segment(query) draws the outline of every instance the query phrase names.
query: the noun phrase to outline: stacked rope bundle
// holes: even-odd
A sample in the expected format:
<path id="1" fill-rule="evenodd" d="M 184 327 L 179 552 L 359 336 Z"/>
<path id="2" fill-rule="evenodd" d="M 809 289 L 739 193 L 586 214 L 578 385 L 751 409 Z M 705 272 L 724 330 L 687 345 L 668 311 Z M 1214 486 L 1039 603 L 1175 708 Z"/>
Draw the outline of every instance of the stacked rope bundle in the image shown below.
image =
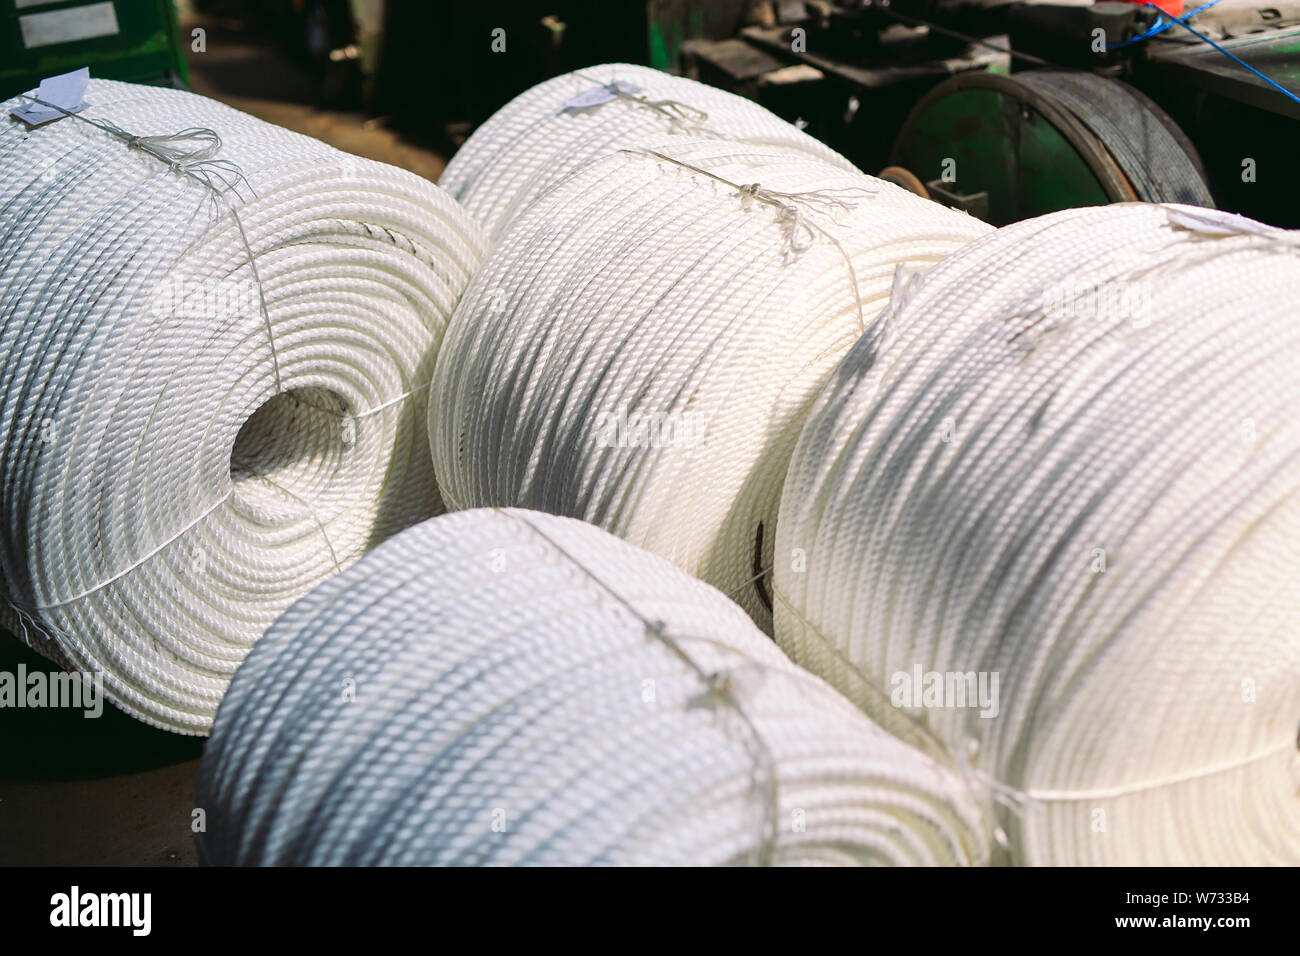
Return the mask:
<path id="1" fill-rule="evenodd" d="M 1299 235 L 1193 206 L 1124 205 L 1062 212 L 1010 226 L 962 250 L 902 291 L 839 368 L 812 412 L 791 463 L 780 516 L 775 581 L 777 639 L 795 660 L 828 679 L 885 726 L 966 766 L 997 802 L 1011 860 L 1027 863 L 1124 864 L 1296 864 L 1300 859 L 1300 426 Z M 965 683 L 962 676 L 999 678 L 1000 705 L 989 719 L 939 692 L 922 701 L 921 689 Z"/>
<path id="2" fill-rule="evenodd" d="M 626 64 L 607 64 L 587 68 L 541 83 L 518 96 L 479 127 L 454 156 L 439 180 L 496 239 L 527 204 L 588 162 L 640 138 L 667 133 L 788 146 L 848 170 L 854 168 L 838 154 L 754 102 L 710 86 L 648 68 Z"/>
<path id="3" fill-rule="evenodd" d="M 282 865 L 581 864 L 971 864 L 988 859 L 984 820 L 963 780 L 876 727 L 822 682 L 793 665 L 723 596 L 658 559 L 582 522 L 524 511 L 484 509 L 439 517 L 396 536 L 295 604 L 254 648 L 223 702 L 204 756 L 197 803 L 208 815 L 200 846 L 208 863 Z"/>
<path id="4" fill-rule="evenodd" d="M 764 628 L 770 626 L 769 570 L 776 514 L 785 468 L 806 409 L 827 375 L 889 295 L 898 265 L 929 266 L 990 227 L 868 176 L 843 171 L 788 149 L 679 138 L 610 154 L 590 164 L 536 201 L 489 254 L 453 318 L 431 392 L 430 427 L 435 470 L 447 507 L 519 506 L 586 519 L 672 561 L 738 600 Z"/>
<path id="5" fill-rule="evenodd" d="M 350 156 L 200 97 L 172 90 L 92 80 L 84 112 L 30 130 L 6 114 L 0 125 L 0 496 L 0 587 L 13 627 L 40 651 L 79 671 L 102 670 L 109 699 L 149 723 L 183 732 L 205 732 L 229 678 L 255 639 L 295 598 L 393 532 L 440 510 L 429 462 L 425 413 L 434 358 L 449 316 L 483 252 L 482 233 L 448 196 L 412 174 Z"/>

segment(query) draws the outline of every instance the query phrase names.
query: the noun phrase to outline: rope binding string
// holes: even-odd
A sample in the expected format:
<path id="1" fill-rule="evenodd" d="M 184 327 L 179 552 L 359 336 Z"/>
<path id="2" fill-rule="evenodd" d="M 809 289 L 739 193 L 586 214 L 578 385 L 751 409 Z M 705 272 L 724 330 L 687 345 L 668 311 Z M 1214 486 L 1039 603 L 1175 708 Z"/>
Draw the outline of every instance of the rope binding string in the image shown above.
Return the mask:
<path id="1" fill-rule="evenodd" d="M 222 146 L 220 134 L 211 128 L 190 127 L 171 134 L 153 135 L 135 135 L 110 120 L 90 117 L 30 94 L 20 94 L 21 98 L 58 112 L 106 133 L 131 149 L 138 150 L 165 164 L 170 171 L 186 176 L 204 187 L 218 204 L 228 209 L 236 226 L 254 281 L 272 360 L 276 395 L 285 394 L 276 344 L 254 252 L 238 210 L 238 202 L 246 200 L 243 191 L 256 198 L 256 191 L 237 164 L 230 160 L 216 158 Z M 5 602 L 17 617 L 26 639 L 29 627 L 45 632 L 46 637 L 62 633 L 52 625 L 39 621 L 35 614 L 74 603 L 110 586 L 191 531 L 230 497 L 229 492 L 177 534 L 105 581 L 72 597 L 27 609 L 6 597 Z M 300 403 L 344 421 L 356 421 L 389 408 L 430 387 L 427 381 L 372 408 L 350 415 L 294 397 Z M 309 503 L 264 475 L 254 472 L 254 476 L 291 497 L 304 508 L 323 537 L 335 568 L 341 570 L 341 563 L 323 522 Z"/>
<path id="2" fill-rule="evenodd" d="M 702 693 L 691 701 L 691 706 L 700 707 L 719 705 L 733 712 L 746 732 L 742 745 L 755 765 L 752 783 L 759 803 L 761 836 L 754 853 L 755 866 L 770 866 L 778 839 L 779 797 L 775 758 L 754 722 L 736 695 L 735 686 L 727 672 L 708 672 L 682 647 L 678 636 L 670 634 L 664 621 L 647 617 L 620 593 L 607 584 L 559 543 L 523 515 L 497 508 L 493 510 L 520 523 L 638 621 L 647 637 L 657 641 L 697 676 L 703 686 Z"/>
<path id="3" fill-rule="evenodd" d="M 611 94 L 611 101 L 617 99 L 659 114 L 668 120 L 671 131 L 688 130 L 699 132 L 705 132 L 702 126 L 708 119 L 707 112 L 685 103 L 671 99 L 651 100 L 646 96 L 624 89 L 615 78 L 603 83 L 593 78 L 580 73 L 576 73 L 580 78 L 596 84 L 596 89 L 602 89 Z M 603 105 L 603 103 L 594 103 L 584 108 L 593 108 Z"/>
<path id="4" fill-rule="evenodd" d="M 220 134 L 209 128 L 188 128 L 172 134 L 145 136 L 133 135 L 110 120 L 90 118 L 27 94 L 19 94 L 22 98 L 52 109 L 102 130 L 120 140 L 130 148 L 142 151 L 165 163 L 171 171 L 181 173 L 200 183 L 227 206 L 237 227 L 255 283 L 272 359 L 277 394 L 284 393 L 274 335 L 253 251 L 232 196 L 242 199 L 241 187 L 255 197 L 257 192 L 234 161 L 213 158 L 221 147 Z M 426 382 L 366 410 L 348 414 L 295 397 L 300 404 L 330 415 L 342 421 L 356 421 L 384 410 L 430 387 L 432 382 Z"/>
<path id="5" fill-rule="evenodd" d="M 623 148 L 620 152 L 649 156 L 706 177 L 735 191 L 745 208 L 755 203 L 766 205 L 776 210 L 778 221 L 785 233 L 784 253 L 787 259 L 797 257 L 810 249 L 819 236 L 834 246 L 844 260 L 854 293 L 856 311 L 860 330 L 866 330 L 864 311 L 855 270 L 850 256 L 836 237 L 812 219 L 810 215 L 820 215 L 834 221 L 835 213 L 853 210 L 857 206 L 850 198 L 874 195 L 873 191 L 862 187 L 848 187 L 791 193 L 764 188 L 759 183 L 739 184 L 708 170 L 648 148 Z"/>
<path id="6" fill-rule="evenodd" d="M 229 209 L 240 236 L 257 291 L 259 306 L 268 336 L 277 394 L 284 392 L 272 327 L 253 251 L 233 197 L 240 198 L 239 188 L 243 185 L 255 197 L 255 192 L 238 165 L 231 161 L 213 158 L 221 149 L 221 137 L 215 130 L 204 128 L 190 128 L 171 134 L 148 136 L 132 134 L 109 120 L 94 119 L 29 94 L 21 94 L 22 98 L 56 111 L 100 130 L 121 141 L 130 149 L 137 149 L 164 163 L 171 171 L 180 173 L 205 187 L 218 203 Z"/>

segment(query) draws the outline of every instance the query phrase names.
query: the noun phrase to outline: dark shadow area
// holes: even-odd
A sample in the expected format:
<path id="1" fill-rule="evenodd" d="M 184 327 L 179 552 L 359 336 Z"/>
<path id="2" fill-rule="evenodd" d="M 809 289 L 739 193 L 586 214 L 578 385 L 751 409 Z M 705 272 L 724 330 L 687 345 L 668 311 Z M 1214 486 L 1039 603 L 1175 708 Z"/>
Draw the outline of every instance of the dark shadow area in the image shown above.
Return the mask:
<path id="1" fill-rule="evenodd" d="M 151 866 L 196 865 L 197 855 L 193 837 L 195 791 L 204 738 L 180 736 L 144 725 L 105 702 L 99 718 L 88 718 L 78 709 L 0 707 L 0 865 Z M 59 669 L 7 633 L 0 631 L 0 671 L 8 674 L 59 673 Z"/>
<path id="2" fill-rule="evenodd" d="M 570 70 L 607 62 L 647 63 L 648 45 L 645 5 L 607 0 L 502 0 L 481 5 L 398 1 L 387 4 L 382 55 L 375 80 L 373 110 L 390 118 L 395 128 L 436 136 L 440 148 L 449 149 L 509 100 L 536 84 Z"/>
<path id="3" fill-rule="evenodd" d="M 82 710 L 50 707 L 34 708 L 0 707 L 0 789 L 6 784 L 81 779 L 145 771 L 197 759 L 202 754 L 203 738 L 183 736 L 154 728 L 128 716 L 106 700 L 99 718 L 88 718 Z M 0 641 L 0 672 L 18 675 L 20 664 L 26 673 L 58 673 L 60 669 L 10 635 L 4 634 Z"/>
<path id="4" fill-rule="evenodd" d="M 190 69 L 200 68 L 207 95 L 220 100 L 227 96 L 265 98 L 306 106 L 318 106 L 317 92 L 309 73 L 302 65 L 280 50 L 275 42 L 255 26 L 251 27 L 240 19 L 227 16 L 206 16 L 185 23 L 192 28 L 197 25 L 206 31 L 206 50 L 200 53 L 188 52 Z"/>
<path id="5" fill-rule="evenodd" d="M 296 4 L 283 0 L 263 3 L 211 0 L 195 4 L 194 13 L 181 17 L 180 30 L 191 90 L 274 124 L 318 139 L 346 152 L 404 168 L 435 182 L 445 165 L 445 150 L 441 146 L 443 131 L 426 111 L 422 122 L 407 123 L 399 134 L 386 119 L 373 114 L 373 60 L 383 45 L 377 32 L 363 32 L 349 12 L 347 1 L 317 0 Z M 422 88 L 428 85 L 427 75 L 419 81 Z M 194 33 L 201 30 L 201 44 Z"/>

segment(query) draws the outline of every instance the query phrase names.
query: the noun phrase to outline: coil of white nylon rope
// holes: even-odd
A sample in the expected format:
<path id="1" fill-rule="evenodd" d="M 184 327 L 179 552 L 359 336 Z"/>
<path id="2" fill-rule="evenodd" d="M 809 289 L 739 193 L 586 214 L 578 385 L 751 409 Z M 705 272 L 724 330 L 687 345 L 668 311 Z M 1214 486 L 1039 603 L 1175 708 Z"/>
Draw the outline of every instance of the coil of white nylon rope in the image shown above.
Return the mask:
<path id="1" fill-rule="evenodd" d="M 989 787 L 1012 862 L 1039 864 L 1294 864 L 1300 861 L 1300 328 L 1300 235 L 1194 207 L 1128 204 L 1062 212 L 1016 224 L 972 244 L 905 288 L 843 362 L 811 413 L 791 463 L 780 514 L 775 578 L 776 638 L 796 661 L 822 675 L 888 728 L 961 764 Z M 996 716 L 984 716 L 955 694 L 963 675 L 998 680 Z"/>
<path id="2" fill-rule="evenodd" d="M 790 149 L 676 137 L 609 154 L 540 196 L 495 245 L 452 319 L 431 393 L 430 426 L 435 469 L 448 509 L 514 505 L 586 519 L 662 556 L 734 597 L 765 628 L 770 626 L 769 573 L 775 519 L 785 468 L 806 409 L 827 375 L 887 299 L 898 266 L 926 267 L 991 227 L 860 173 L 848 173 Z"/>
<path id="3" fill-rule="evenodd" d="M 0 125 L 0 436 L 0 586 L 15 632 L 71 669 L 103 672 L 108 698 L 143 721 L 180 732 L 205 733 L 229 678 L 253 642 L 288 604 L 390 533 L 441 510 L 429 463 L 425 414 L 429 378 L 444 327 L 483 251 L 483 233 L 444 192 L 410 173 L 351 156 L 190 93 L 91 80 L 83 113 L 30 129 L 5 113 Z"/>
<path id="4" fill-rule="evenodd" d="M 566 74 L 537 85 L 515 98 L 481 125 L 452 158 L 439 181 L 496 239 L 528 203 L 583 165 L 634 140 L 667 133 L 791 147 L 850 171 L 855 168 L 836 152 L 750 100 L 689 79 L 630 64 L 601 64 Z"/>
<path id="5" fill-rule="evenodd" d="M 223 701 L 202 763 L 197 804 L 206 811 L 206 831 L 198 836 L 206 862 L 224 865 L 976 864 L 989 856 L 985 819 L 963 779 L 876 727 L 823 682 L 791 664 L 731 601 L 663 561 L 585 523 L 534 512 L 484 509 L 445 515 L 400 533 L 293 605 L 254 648 Z"/>

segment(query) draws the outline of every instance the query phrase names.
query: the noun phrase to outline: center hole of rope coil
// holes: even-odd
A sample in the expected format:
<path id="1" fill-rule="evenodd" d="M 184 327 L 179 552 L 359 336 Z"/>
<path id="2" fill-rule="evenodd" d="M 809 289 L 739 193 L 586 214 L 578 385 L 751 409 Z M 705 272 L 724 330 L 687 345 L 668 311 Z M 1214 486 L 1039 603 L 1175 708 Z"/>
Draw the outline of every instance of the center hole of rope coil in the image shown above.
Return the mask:
<path id="1" fill-rule="evenodd" d="M 343 458 L 356 443 L 360 427 L 342 396 L 325 388 L 313 387 L 288 390 L 269 399 L 248 418 L 237 434 L 230 456 L 230 474 L 235 502 L 256 519 L 275 524 L 306 519 L 319 521 L 329 517 L 319 511 L 339 490 L 333 487 L 343 469 Z"/>

